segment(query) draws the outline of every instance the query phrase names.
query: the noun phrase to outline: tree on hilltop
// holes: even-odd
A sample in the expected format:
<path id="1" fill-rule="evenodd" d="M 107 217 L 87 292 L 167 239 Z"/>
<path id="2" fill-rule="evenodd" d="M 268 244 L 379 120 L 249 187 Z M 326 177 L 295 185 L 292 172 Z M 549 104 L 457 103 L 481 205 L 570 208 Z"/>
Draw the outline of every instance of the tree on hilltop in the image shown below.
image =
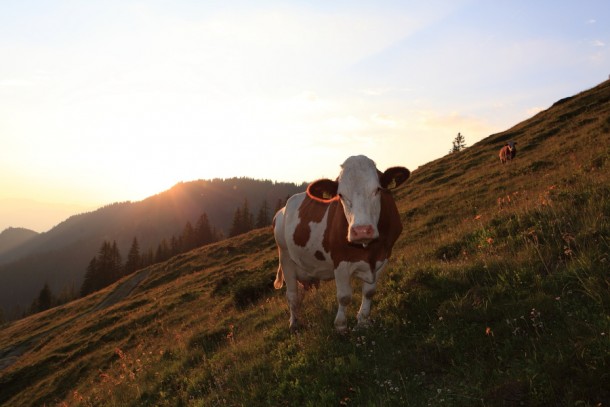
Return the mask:
<path id="1" fill-rule="evenodd" d="M 458 152 L 466 148 L 465 137 L 460 133 L 459 132 L 453 141 L 453 143 L 452 147 L 449 151 L 449 153 L 453 153 Z"/>

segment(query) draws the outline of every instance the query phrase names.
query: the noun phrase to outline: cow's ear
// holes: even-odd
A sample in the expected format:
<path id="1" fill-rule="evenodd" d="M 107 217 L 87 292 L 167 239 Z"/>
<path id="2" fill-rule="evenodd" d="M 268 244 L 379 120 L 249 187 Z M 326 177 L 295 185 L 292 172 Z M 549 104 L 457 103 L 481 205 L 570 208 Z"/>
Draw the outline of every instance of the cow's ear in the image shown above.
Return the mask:
<path id="1" fill-rule="evenodd" d="M 307 189 L 307 193 L 311 198 L 324 201 L 330 200 L 334 198 L 337 194 L 338 186 L 338 182 L 327 179 L 320 179 L 310 184 Z"/>
<path id="2" fill-rule="evenodd" d="M 410 175 L 410 171 L 404 167 L 391 167 L 384 172 L 380 177 L 380 183 L 383 188 L 392 189 L 397 187 L 403 183 L 408 179 Z"/>

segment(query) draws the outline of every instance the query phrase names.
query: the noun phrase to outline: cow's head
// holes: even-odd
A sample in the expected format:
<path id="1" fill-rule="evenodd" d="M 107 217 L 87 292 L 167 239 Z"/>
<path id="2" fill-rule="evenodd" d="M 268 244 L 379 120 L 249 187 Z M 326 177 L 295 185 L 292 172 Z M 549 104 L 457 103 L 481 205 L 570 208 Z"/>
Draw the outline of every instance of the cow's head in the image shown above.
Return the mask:
<path id="1" fill-rule="evenodd" d="M 343 164 L 341 171 L 336 181 L 325 179 L 316 181 L 309 185 L 307 192 L 309 196 L 315 199 L 325 201 L 339 199 L 341 203 L 348 223 L 347 240 L 352 243 L 366 245 L 379 236 L 378 225 L 381 208 L 381 190 L 395 188 L 407 180 L 410 174 L 409 170 L 403 167 L 393 167 L 388 169 L 383 173 L 377 170 L 375 163 L 367 157 L 361 155 L 349 157 Z"/>

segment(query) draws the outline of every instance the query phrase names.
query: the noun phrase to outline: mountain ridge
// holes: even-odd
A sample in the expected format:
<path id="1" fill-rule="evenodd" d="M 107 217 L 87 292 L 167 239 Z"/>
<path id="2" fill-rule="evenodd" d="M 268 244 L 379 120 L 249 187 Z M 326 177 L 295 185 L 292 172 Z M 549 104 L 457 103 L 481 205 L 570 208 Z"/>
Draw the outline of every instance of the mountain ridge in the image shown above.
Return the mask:
<path id="1" fill-rule="evenodd" d="M 134 237 L 138 239 L 141 250 L 154 249 L 163 240 L 179 234 L 187 221 L 193 223 L 205 212 L 211 224 L 227 235 L 236 209 L 247 199 L 252 212 L 256 214 L 262 202 L 266 201 L 271 209 L 276 206 L 277 201 L 304 189 L 303 185 L 265 180 L 257 180 L 244 177 L 236 178 L 191 181 L 178 183 L 171 188 L 140 201 L 109 204 L 91 212 L 73 215 L 50 230 L 40 234 L 19 245 L 0 253 L 0 307 L 4 309 L 5 315 L 19 313 L 13 310 L 17 305 L 22 310 L 29 305 L 47 281 L 54 293 L 72 285 L 79 289 L 88 264 L 95 255 L 104 240 L 116 240 L 121 254 L 125 258 Z"/>

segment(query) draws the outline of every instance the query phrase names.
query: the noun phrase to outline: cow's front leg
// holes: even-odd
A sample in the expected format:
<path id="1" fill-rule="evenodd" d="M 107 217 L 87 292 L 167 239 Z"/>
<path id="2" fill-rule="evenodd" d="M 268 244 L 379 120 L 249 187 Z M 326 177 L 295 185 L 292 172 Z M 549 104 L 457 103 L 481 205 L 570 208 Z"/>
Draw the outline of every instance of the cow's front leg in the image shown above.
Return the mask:
<path id="1" fill-rule="evenodd" d="M 363 281 L 362 290 L 362 300 L 360 308 L 358 312 L 357 319 L 358 327 L 367 327 L 370 323 L 369 317 L 371 308 L 372 300 L 376 291 L 376 286 L 377 282 L 383 273 L 385 269 L 387 264 L 387 260 L 377 264 L 377 268 L 375 272 L 375 277 L 373 283 L 368 283 Z"/>
<path id="2" fill-rule="evenodd" d="M 338 309 L 334 324 L 338 332 L 345 332 L 347 329 L 347 325 L 346 310 L 351 301 L 352 292 L 348 270 L 344 267 L 340 267 L 335 270 L 335 279 L 337 291 Z"/>
<path id="3" fill-rule="evenodd" d="M 372 299 L 375 293 L 376 289 L 376 283 L 370 284 L 363 281 L 362 292 L 362 299 L 360 308 L 357 315 L 357 321 L 358 327 L 365 327 L 369 326 L 370 322 L 369 318 L 371 307 Z"/>

